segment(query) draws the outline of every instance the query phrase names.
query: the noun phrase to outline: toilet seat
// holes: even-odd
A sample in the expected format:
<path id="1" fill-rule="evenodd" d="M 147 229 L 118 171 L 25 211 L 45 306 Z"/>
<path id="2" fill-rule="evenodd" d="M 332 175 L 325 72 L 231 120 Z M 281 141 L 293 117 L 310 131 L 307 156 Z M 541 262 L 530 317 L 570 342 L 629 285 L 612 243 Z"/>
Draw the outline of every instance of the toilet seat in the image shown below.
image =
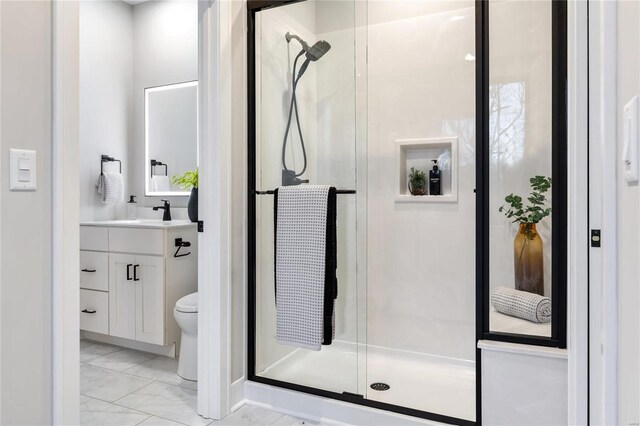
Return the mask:
<path id="1" fill-rule="evenodd" d="M 198 313 L 198 294 L 197 292 L 185 296 L 181 298 L 176 302 L 175 309 L 176 311 L 186 313 Z"/>

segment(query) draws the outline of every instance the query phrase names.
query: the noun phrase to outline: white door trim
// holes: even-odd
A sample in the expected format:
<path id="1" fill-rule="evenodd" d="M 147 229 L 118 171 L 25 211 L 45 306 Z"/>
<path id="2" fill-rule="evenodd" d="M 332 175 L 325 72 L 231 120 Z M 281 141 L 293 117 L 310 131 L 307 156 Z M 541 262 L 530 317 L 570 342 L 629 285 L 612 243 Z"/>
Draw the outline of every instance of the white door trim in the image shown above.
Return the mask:
<path id="1" fill-rule="evenodd" d="M 204 223 L 204 232 L 199 234 L 199 307 L 198 328 L 199 332 L 198 359 L 198 413 L 205 417 L 220 419 L 229 413 L 230 375 L 230 328 L 231 303 L 230 298 L 231 268 L 231 237 L 229 224 L 231 219 L 231 177 L 232 173 L 231 158 L 231 115 L 232 107 L 231 84 L 232 67 L 231 30 L 231 0 L 199 0 L 199 41 L 200 59 L 199 63 L 200 129 L 200 170 L 199 217 Z"/>
<path id="2" fill-rule="evenodd" d="M 589 338 L 590 423 L 595 424 L 612 425 L 617 424 L 617 228 L 616 156 L 617 126 L 617 2 L 603 2 L 589 1 L 589 158 L 593 159 L 589 166 L 589 228 L 602 230 L 601 248 L 589 248 L 589 285 L 590 325 Z"/>
<path id="3" fill-rule="evenodd" d="M 79 46 L 78 41 L 79 5 L 77 1 L 52 1 L 52 175 L 53 197 L 52 221 L 53 243 L 52 275 L 53 389 L 53 424 L 79 424 L 79 230 L 79 93 Z"/>
<path id="4" fill-rule="evenodd" d="M 588 320 L 589 316 L 588 297 L 588 248 L 589 244 L 588 227 L 588 139 L 588 105 L 585 101 L 588 97 L 588 2 L 568 2 L 568 178 L 568 295 L 567 325 L 568 349 L 568 425 L 588 425 Z"/>

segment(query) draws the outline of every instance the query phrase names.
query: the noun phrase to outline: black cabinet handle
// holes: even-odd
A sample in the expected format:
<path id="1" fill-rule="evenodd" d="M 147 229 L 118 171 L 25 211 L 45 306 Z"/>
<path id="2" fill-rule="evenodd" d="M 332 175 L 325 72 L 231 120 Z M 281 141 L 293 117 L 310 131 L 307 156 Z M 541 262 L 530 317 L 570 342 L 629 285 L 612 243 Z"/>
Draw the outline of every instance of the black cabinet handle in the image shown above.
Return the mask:
<path id="1" fill-rule="evenodd" d="M 138 281 L 140 280 L 138 276 L 138 269 L 140 265 L 139 264 L 135 264 L 137 265 L 134 265 L 134 276 L 133 281 Z"/>
<path id="2" fill-rule="evenodd" d="M 132 280 L 131 275 L 131 266 L 132 268 L 133 264 L 127 264 L 127 281 L 128 281 Z"/>
<path id="3" fill-rule="evenodd" d="M 82 311 L 83 313 L 94 314 L 96 313 L 96 310 L 83 309 Z"/>
<path id="4" fill-rule="evenodd" d="M 80 270 L 83 272 L 95 273 L 97 271 L 94 269 L 85 269 L 87 268 Z"/>

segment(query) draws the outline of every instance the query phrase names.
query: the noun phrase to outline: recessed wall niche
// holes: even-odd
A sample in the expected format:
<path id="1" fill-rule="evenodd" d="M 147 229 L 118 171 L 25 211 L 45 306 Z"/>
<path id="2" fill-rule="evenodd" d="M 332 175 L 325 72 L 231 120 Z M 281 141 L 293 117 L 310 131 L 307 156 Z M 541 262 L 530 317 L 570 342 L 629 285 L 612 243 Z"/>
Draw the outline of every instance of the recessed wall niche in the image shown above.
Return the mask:
<path id="1" fill-rule="evenodd" d="M 448 137 L 444 138 L 412 139 L 396 140 L 396 162 L 395 173 L 396 179 L 395 188 L 395 202 L 420 202 L 424 203 L 445 202 L 457 202 L 457 178 L 458 160 L 457 145 L 458 141 L 456 137 Z M 410 171 L 412 167 L 425 172 L 428 180 L 429 172 L 433 166 L 432 160 L 438 160 L 438 166 L 441 171 L 441 195 L 411 195 L 408 184 Z"/>

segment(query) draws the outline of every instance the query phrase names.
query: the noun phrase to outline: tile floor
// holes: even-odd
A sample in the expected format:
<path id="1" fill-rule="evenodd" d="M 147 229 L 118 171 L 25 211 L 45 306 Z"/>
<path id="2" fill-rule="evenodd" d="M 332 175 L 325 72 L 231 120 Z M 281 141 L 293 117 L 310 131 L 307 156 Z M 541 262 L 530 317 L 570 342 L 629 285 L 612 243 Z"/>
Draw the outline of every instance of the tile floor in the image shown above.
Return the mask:
<path id="1" fill-rule="evenodd" d="M 319 424 L 314 422 L 296 418 L 259 407 L 246 405 L 224 419 L 215 422 L 198 416 L 196 412 L 196 383 L 185 380 L 176 375 L 178 360 L 87 340 L 80 340 L 80 420 L 82 425 L 114 425 L 125 426 L 130 425 L 159 426 L 184 425 L 286 425 Z"/>

